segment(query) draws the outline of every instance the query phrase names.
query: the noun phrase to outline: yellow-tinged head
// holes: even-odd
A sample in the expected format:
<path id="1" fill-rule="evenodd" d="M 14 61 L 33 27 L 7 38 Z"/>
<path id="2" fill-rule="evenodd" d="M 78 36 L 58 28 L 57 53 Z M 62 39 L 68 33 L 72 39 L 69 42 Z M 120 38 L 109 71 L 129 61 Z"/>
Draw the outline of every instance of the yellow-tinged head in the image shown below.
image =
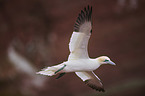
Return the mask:
<path id="1" fill-rule="evenodd" d="M 111 61 L 109 57 L 105 56 L 101 56 L 97 58 L 96 58 L 100 64 L 106 64 L 117 65 L 112 61 Z"/>

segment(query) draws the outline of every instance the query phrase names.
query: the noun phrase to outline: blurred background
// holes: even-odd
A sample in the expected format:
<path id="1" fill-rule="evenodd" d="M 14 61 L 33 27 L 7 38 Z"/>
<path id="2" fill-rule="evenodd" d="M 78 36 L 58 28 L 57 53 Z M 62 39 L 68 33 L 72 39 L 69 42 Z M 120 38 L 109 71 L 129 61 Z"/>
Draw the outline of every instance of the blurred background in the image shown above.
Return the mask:
<path id="1" fill-rule="evenodd" d="M 130 96 L 143 96 L 145 93 L 145 36 L 145 0 L 0 0 L 0 96 Z M 97 92 L 88 87 L 73 73 L 69 73 L 56 81 L 56 76 L 52 77 L 37 75 L 34 73 L 45 67 L 54 65 L 66 60 L 69 54 L 68 43 L 73 30 L 73 26 L 78 15 L 83 8 L 88 5 L 92 5 L 93 9 L 92 19 L 93 21 L 93 32 L 89 44 L 89 51 L 90 57 L 97 57 L 101 55 L 107 55 L 118 65 L 114 66 L 108 65 L 103 65 L 98 69 L 95 72 L 100 78 L 103 82 L 106 92 L 102 93 Z"/>

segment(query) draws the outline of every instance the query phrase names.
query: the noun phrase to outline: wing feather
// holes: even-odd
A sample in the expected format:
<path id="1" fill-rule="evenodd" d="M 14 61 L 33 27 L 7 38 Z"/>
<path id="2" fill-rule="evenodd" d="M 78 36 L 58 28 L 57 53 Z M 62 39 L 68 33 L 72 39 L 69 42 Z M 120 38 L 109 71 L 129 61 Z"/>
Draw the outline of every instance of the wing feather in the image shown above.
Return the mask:
<path id="1" fill-rule="evenodd" d="M 93 89 L 97 90 L 95 91 L 100 91 L 104 92 L 105 91 L 103 85 L 101 81 L 97 75 L 94 75 L 96 74 L 92 71 L 93 72 L 75 72 L 77 76 L 81 78 L 85 83 L 85 84 Z"/>
<path id="2" fill-rule="evenodd" d="M 74 25 L 74 31 L 71 37 L 69 45 L 70 53 L 68 60 L 72 60 L 77 59 L 88 58 L 88 56 L 89 58 L 87 49 L 88 45 L 88 42 L 91 34 L 92 26 L 91 17 L 92 11 L 92 7 L 87 6 L 89 7 L 85 8 L 83 9 L 85 10 L 81 10 L 81 12 L 78 17 Z"/>
<path id="3" fill-rule="evenodd" d="M 89 34 L 92 28 L 92 17 L 91 19 L 92 11 L 92 7 L 87 6 L 89 7 L 86 8 L 85 6 L 84 10 L 81 10 L 81 12 L 78 17 L 74 25 L 74 32 L 83 32 L 81 33 Z"/>

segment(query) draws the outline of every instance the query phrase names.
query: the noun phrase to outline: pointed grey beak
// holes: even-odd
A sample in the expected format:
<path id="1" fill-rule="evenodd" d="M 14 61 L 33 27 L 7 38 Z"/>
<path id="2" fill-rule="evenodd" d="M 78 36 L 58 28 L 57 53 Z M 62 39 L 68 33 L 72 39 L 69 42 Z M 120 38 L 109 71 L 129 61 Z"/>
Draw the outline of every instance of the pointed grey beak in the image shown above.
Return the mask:
<path id="1" fill-rule="evenodd" d="M 108 63 L 112 65 L 116 65 L 114 62 L 110 61 Z"/>

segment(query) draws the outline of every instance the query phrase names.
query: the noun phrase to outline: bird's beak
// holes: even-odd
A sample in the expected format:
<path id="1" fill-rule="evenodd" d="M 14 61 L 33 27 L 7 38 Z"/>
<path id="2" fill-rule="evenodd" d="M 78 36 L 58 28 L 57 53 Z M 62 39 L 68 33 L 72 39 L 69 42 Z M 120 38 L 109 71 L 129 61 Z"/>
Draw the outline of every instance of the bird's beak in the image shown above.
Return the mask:
<path id="1" fill-rule="evenodd" d="M 112 61 L 107 62 L 112 65 L 117 65 Z"/>

